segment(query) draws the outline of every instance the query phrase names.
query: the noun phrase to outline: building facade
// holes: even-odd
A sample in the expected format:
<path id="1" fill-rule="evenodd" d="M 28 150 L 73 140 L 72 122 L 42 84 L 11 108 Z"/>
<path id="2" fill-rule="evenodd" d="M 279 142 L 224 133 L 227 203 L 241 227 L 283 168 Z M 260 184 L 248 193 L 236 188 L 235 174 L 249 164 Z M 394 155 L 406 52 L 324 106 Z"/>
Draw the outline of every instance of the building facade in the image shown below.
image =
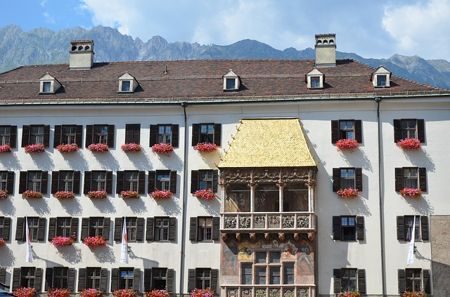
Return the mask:
<path id="1" fill-rule="evenodd" d="M 334 34 L 316 35 L 316 60 L 310 61 L 191 61 L 93 63 L 94 45 L 92 41 L 73 41 L 68 65 L 48 65 L 20 67 L 0 75 L 0 235 L 0 283 L 7 285 L 11 291 L 23 287 L 34 287 L 38 293 L 46 294 L 54 288 L 67 288 L 75 294 L 91 287 L 108 294 L 123 288 L 141 292 L 162 289 L 174 294 L 187 294 L 193 290 L 209 288 L 217 294 L 228 297 L 279 297 L 336 296 L 341 292 L 357 291 L 364 296 L 398 296 L 407 291 L 423 292 L 435 296 L 448 296 L 450 272 L 449 242 L 450 210 L 445 185 L 450 166 L 446 146 L 450 139 L 450 92 L 415 83 L 392 75 L 384 66 L 374 69 L 350 60 L 335 60 L 336 40 Z M 128 242 L 128 264 L 120 261 L 125 222 Z M 28 244 L 32 246 L 32 262 L 26 262 Z"/>

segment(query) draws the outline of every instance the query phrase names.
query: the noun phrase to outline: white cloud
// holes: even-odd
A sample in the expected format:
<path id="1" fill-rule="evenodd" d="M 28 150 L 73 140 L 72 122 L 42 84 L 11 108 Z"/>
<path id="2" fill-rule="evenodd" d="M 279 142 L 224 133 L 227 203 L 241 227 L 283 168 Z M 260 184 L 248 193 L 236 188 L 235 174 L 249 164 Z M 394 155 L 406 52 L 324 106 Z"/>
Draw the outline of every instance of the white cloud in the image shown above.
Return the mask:
<path id="1" fill-rule="evenodd" d="M 382 21 L 383 27 L 393 39 L 396 45 L 397 49 L 409 55 L 417 54 L 426 58 L 450 58 L 447 50 L 450 46 L 450 0 L 428 0 L 426 1 L 413 4 L 397 6 L 389 6 L 385 8 L 384 15 Z"/>

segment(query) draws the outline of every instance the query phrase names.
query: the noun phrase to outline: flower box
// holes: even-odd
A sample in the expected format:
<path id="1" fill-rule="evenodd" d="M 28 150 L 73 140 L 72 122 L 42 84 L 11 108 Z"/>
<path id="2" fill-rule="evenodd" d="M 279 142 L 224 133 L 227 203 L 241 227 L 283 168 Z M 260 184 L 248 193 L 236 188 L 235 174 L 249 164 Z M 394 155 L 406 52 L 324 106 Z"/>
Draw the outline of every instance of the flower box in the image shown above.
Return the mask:
<path id="1" fill-rule="evenodd" d="M 73 199 L 75 198 L 75 194 L 73 192 L 69 191 L 59 191 L 55 193 L 54 192 L 54 197 L 61 200 L 69 199 Z"/>
<path id="2" fill-rule="evenodd" d="M 352 139 L 341 139 L 337 141 L 336 144 L 337 149 L 342 150 L 353 150 L 357 148 L 358 148 L 359 144 L 356 140 Z"/>
<path id="3" fill-rule="evenodd" d="M 123 144 L 121 147 L 124 152 L 139 152 L 141 151 L 141 147 L 140 144 L 132 143 L 126 143 L 128 144 Z"/>
<path id="4" fill-rule="evenodd" d="M 127 199 L 134 199 L 139 198 L 139 193 L 136 191 L 121 191 L 120 196 L 121 194 L 122 198 Z"/>
<path id="5" fill-rule="evenodd" d="M 8 196 L 8 192 L 5 190 L 0 190 L 0 200 L 6 199 Z"/>
<path id="6" fill-rule="evenodd" d="M 45 151 L 45 146 L 42 144 L 30 144 L 25 147 L 25 152 L 30 154 L 33 153 L 41 153 Z"/>
<path id="7" fill-rule="evenodd" d="M 352 188 L 346 188 L 344 189 L 340 189 L 337 191 L 337 195 L 343 198 L 354 198 L 358 196 L 359 194 L 359 193 L 358 189 Z"/>
<path id="8" fill-rule="evenodd" d="M 0 238 L 0 247 L 5 246 L 6 243 L 4 239 L 2 238 Z"/>
<path id="9" fill-rule="evenodd" d="M 359 297 L 361 296 L 359 292 L 357 291 L 345 291 L 347 292 L 342 292 L 337 295 L 337 297 Z"/>
<path id="10" fill-rule="evenodd" d="M 89 247 L 92 248 L 104 246 L 106 245 L 106 240 L 101 236 L 92 236 L 84 238 L 83 243 Z"/>
<path id="11" fill-rule="evenodd" d="M 27 190 L 23 192 L 22 195 L 23 198 L 34 199 L 39 199 L 43 197 L 43 194 L 40 192 L 28 190 Z"/>
<path id="12" fill-rule="evenodd" d="M 403 149 L 408 150 L 416 150 L 420 149 L 421 145 L 421 143 L 419 139 L 415 138 L 404 138 L 406 139 L 401 139 L 401 140 L 397 142 L 397 145 Z"/>
<path id="13" fill-rule="evenodd" d="M 62 144 L 58 145 L 56 149 L 60 152 L 62 153 L 66 153 L 75 152 L 79 150 L 79 148 L 77 144 L 73 143 L 71 144 Z"/>
<path id="14" fill-rule="evenodd" d="M 106 152 L 110 149 L 109 148 L 107 144 L 100 143 L 96 143 L 94 144 L 90 144 L 88 147 L 88 149 L 92 152 L 98 152 L 103 153 L 101 152 Z"/>
<path id="15" fill-rule="evenodd" d="M 137 294 L 135 290 L 131 289 L 118 289 L 113 292 L 113 296 L 116 297 L 133 297 L 137 296 Z"/>
<path id="16" fill-rule="evenodd" d="M 199 199 L 208 200 L 213 200 L 215 197 L 215 193 L 211 191 L 213 190 L 208 189 L 205 189 L 201 190 L 197 190 L 193 195 Z"/>
<path id="17" fill-rule="evenodd" d="M 191 291 L 190 296 L 191 297 L 212 297 L 214 296 L 214 292 L 210 289 L 195 289 Z"/>
<path id="18" fill-rule="evenodd" d="M 69 246 L 73 244 L 74 240 L 72 237 L 56 236 L 52 239 L 51 243 L 56 247 L 60 247 Z"/>
<path id="19" fill-rule="evenodd" d="M 68 289 L 62 288 L 57 288 L 53 289 L 49 289 L 48 292 L 48 297 L 69 297 L 71 293 Z"/>
<path id="20" fill-rule="evenodd" d="M 6 144 L 4 145 L 0 145 L 0 153 L 2 153 L 11 152 L 11 148 L 10 145 Z"/>
<path id="21" fill-rule="evenodd" d="M 90 289 L 84 289 L 80 294 L 81 297 L 101 297 L 103 294 L 103 292 L 99 290 L 92 288 L 88 288 Z"/>
<path id="22" fill-rule="evenodd" d="M 34 288 L 26 287 L 23 287 L 15 289 L 12 293 L 15 297 L 34 297 L 36 294 L 36 289 Z"/>
<path id="23" fill-rule="evenodd" d="M 412 292 L 406 291 L 401 294 L 401 297 L 426 297 L 427 295 L 426 293 L 422 291 L 418 292 Z"/>
<path id="24" fill-rule="evenodd" d="M 154 190 L 156 191 L 151 192 L 151 194 L 150 194 L 153 198 L 157 200 L 161 200 L 170 199 L 172 197 L 173 193 L 170 191 L 158 190 Z"/>
<path id="25" fill-rule="evenodd" d="M 153 291 L 146 292 L 145 295 L 147 297 L 169 297 L 169 294 L 167 290 L 151 290 Z"/>
<path id="26" fill-rule="evenodd" d="M 196 150 L 200 152 L 211 152 L 217 150 L 217 145 L 213 143 L 198 143 L 195 147 L 194 145 L 194 150 Z"/>
<path id="27" fill-rule="evenodd" d="M 172 152 L 173 152 L 174 149 L 172 145 L 167 143 L 157 143 L 159 144 L 155 144 L 152 146 L 152 150 L 154 153 L 163 154 L 168 154 Z"/>
<path id="28" fill-rule="evenodd" d="M 105 191 L 89 191 L 88 193 L 88 197 L 92 199 L 103 199 L 107 198 L 107 192 Z"/>
<path id="29" fill-rule="evenodd" d="M 400 193 L 403 197 L 408 198 L 417 198 L 421 197 L 422 193 L 422 192 L 420 189 L 416 188 L 404 188 L 400 190 Z"/>

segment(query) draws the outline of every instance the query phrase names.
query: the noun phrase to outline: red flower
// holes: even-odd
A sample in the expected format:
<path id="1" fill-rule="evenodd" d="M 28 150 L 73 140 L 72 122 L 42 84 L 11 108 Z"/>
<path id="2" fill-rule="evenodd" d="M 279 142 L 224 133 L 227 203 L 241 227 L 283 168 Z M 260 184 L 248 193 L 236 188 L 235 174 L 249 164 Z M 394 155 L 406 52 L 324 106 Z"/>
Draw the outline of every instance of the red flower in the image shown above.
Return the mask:
<path id="1" fill-rule="evenodd" d="M 36 289 L 34 288 L 26 287 L 22 287 L 20 288 L 16 288 L 18 289 L 14 290 L 12 294 L 17 297 L 34 297 L 36 294 Z"/>
<path id="2" fill-rule="evenodd" d="M 24 198 L 39 199 L 43 197 L 43 194 L 40 192 L 28 190 L 22 193 L 22 197 Z"/>
<path id="3" fill-rule="evenodd" d="M 400 190 L 400 194 L 404 197 L 411 198 L 417 198 L 421 197 L 422 193 L 422 192 L 420 189 L 416 188 L 404 188 Z"/>
<path id="4" fill-rule="evenodd" d="M 340 150 L 352 150 L 358 148 L 359 144 L 356 140 L 352 139 L 341 139 L 336 142 L 336 147 Z"/>
<path id="5" fill-rule="evenodd" d="M 120 196 L 121 194 L 122 198 L 127 199 L 139 198 L 139 193 L 136 191 L 121 191 Z"/>
<path id="6" fill-rule="evenodd" d="M 422 291 L 418 292 L 412 292 L 406 291 L 401 294 L 401 297 L 425 297 L 427 296 L 425 292 Z"/>
<path id="7" fill-rule="evenodd" d="M 397 145 L 406 150 L 415 150 L 420 149 L 421 145 L 421 143 L 419 139 L 415 138 L 404 138 L 406 139 L 401 139 L 401 140 L 397 142 Z"/>
<path id="8" fill-rule="evenodd" d="M 45 151 L 45 146 L 42 144 L 30 144 L 25 147 L 25 152 L 30 154 L 31 153 L 40 153 Z"/>
<path id="9" fill-rule="evenodd" d="M 197 190 L 193 195 L 199 199 L 208 200 L 213 200 L 215 197 L 214 191 L 213 193 L 211 189 L 205 189 L 201 190 Z"/>
<path id="10" fill-rule="evenodd" d="M 56 236 L 51 240 L 52 244 L 56 247 L 60 247 L 69 246 L 73 244 L 74 240 L 72 237 Z"/>
<path id="11" fill-rule="evenodd" d="M 119 289 L 114 291 L 113 294 L 114 297 L 135 297 L 137 295 L 135 290 L 131 289 Z"/>
<path id="12" fill-rule="evenodd" d="M 195 147 L 194 145 L 194 150 L 198 150 L 200 152 L 210 152 L 214 151 L 218 148 L 216 144 L 212 143 L 198 143 Z"/>
<path id="13" fill-rule="evenodd" d="M 172 145 L 167 143 L 158 143 L 160 144 L 155 144 L 152 146 L 152 150 L 154 153 L 163 154 L 168 154 L 172 152 L 173 152 L 174 149 Z"/>
<path id="14" fill-rule="evenodd" d="M 0 247 L 4 246 L 6 243 L 4 239 L 2 238 L 0 238 Z"/>
<path id="15" fill-rule="evenodd" d="M 11 149 L 10 145 L 6 144 L 4 145 L 0 145 L 0 153 L 9 152 L 11 151 Z"/>
<path id="16" fill-rule="evenodd" d="M 103 199 L 107 198 L 107 192 L 105 191 L 89 191 L 88 193 L 88 197 L 92 199 Z"/>
<path id="17" fill-rule="evenodd" d="M 191 297 L 214 297 L 214 293 L 211 289 L 207 288 L 208 289 L 195 289 L 191 291 L 190 296 Z"/>
<path id="18" fill-rule="evenodd" d="M 107 245 L 106 244 L 106 240 L 101 236 L 90 236 L 92 237 L 88 237 L 84 238 L 83 243 L 89 247 L 92 248 L 103 246 Z"/>
<path id="19" fill-rule="evenodd" d="M 121 147 L 123 151 L 128 152 L 140 152 L 141 150 L 141 146 L 139 144 L 133 143 L 126 143 L 128 144 L 123 144 Z"/>
<path id="20" fill-rule="evenodd" d="M 56 288 L 52 289 L 49 289 L 48 292 L 48 297 L 69 297 L 71 293 L 68 289 L 62 288 Z"/>
<path id="21" fill-rule="evenodd" d="M 360 297 L 360 293 L 357 291 L 345 291 L 347 292 L 342 292 L 338 294 L 338 297 Z"/>
<path id="22" fill-rule="evenodd" d="M 63 153 L 68 153 L 78 151 L 79 149 L 78 145 L 74 143 L 70 144 L 62 144 L 58 145 L 56 149 L 60 152 Z"/>
<path id="23" fill-rule="evenodd" d="M 100 143 L 96 143 L 94 144 L 90 144 L 88 147 L 88 149 L 92 152 L 106 152 L 110 149 L 109 148 L 107 144 Z"/>
<path id="24" fill-rule="evenodd" d="M 153 291 L 146 292 L 145 295 L 147 297 L 169 297 L 169 294 L 167 290 L 151 290 Z"/>
<path id="25" fill-rule="evenodd" d="M 358 190 L 359 189 L 350 188 L 346 188 L 344 189 L 339 189 L 337 192 L 338 195 L 343 198 L 353 198 L 357 197 L 359 193 Z"/>
<path id="26" fill-rule="evenodd" d="M 5 190 L 0 190 L 0 200 L 5 199 L 8 197 L 8 192 Z"/>
<path id="27" fill-rule="evenodd" d="M 161 200 L 170 199 L 172 196 L 173 195 L 171 191 L 159 190 L 155 190 L 150 194 L 153 198 L 157 200 Z"/>
<path id="28" fill-rule="evenodd" d="M 76 196 L 75 195 L 73 192 L 69 191 L 59 191 L 55 193 L 54 192 L 54 197 L 61 200 L 66 199 L 72 199 Z"/>
<path id="29" fill-rule="evenodd" d="M 103 292 L 99 290 L 92 288 L 88 288 L 90 289 L 84 289 L 80 294 L 81 297 L 101 297 L 103 294 Z"/>

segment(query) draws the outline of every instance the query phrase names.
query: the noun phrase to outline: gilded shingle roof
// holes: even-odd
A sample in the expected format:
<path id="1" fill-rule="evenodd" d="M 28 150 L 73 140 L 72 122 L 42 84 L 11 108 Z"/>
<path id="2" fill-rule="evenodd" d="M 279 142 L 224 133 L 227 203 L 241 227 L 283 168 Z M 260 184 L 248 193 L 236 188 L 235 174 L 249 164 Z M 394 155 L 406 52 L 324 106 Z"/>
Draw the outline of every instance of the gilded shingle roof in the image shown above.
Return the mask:
<path id="1" fill-rule="evenodd" d="M 247 119 L 242 120 L 233 139 L 227 152 L 226 152 L 218 166 L 220 168 L 238 168 L 285 167 L 308 167 L 317 166 L 311 154 L 301 126 L 298 119 Z"/>

